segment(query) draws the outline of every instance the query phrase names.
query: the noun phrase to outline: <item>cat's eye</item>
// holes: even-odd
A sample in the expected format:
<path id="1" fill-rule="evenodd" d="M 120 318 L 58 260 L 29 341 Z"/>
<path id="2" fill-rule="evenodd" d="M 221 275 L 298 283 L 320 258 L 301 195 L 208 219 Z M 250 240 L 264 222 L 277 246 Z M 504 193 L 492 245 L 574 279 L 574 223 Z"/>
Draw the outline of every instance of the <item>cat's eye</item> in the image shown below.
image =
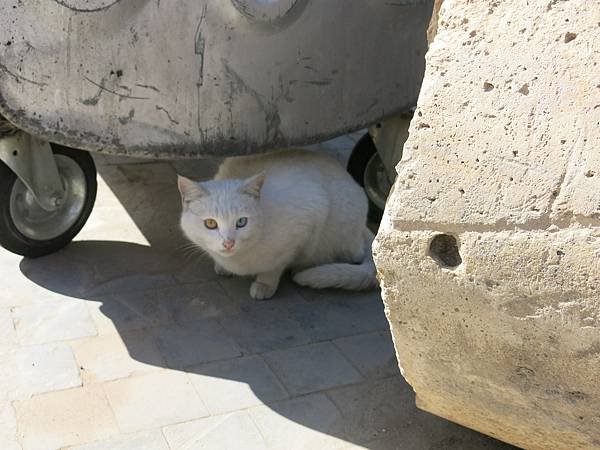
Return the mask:
<path id="1" fill-rule="evenodd" d="M 217 221 L 211 218 L 204 220 L 204 224 L 206 227 L 207 228 L 213 230 L 211 229 L 215 229 L 219 226 L 218 225 Z"/>
<path id="2" fill-rule="evenodd" d="M 236 223 L 236 228 L 242 228 L 246 226 L 248 221 L 247 217 L 242 217 L 238 219 Z"/>

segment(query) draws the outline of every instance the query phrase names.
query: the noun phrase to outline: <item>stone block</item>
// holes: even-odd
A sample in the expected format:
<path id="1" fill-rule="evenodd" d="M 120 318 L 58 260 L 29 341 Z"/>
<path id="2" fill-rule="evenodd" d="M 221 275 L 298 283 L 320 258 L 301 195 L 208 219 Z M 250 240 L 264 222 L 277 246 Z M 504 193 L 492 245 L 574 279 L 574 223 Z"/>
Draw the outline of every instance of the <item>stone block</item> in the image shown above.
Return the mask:
<path id="1" fill-rule="evenodd" d="M 162 429 L 171 449 L 175 450 L 194 449 L 227 450 L 233 449 L 256 450 L 264 450 L 268 448 L 256 426 L 248 414 L 244 411 L 235 413 L 205 418 L 169 426 Z"/>
<path id="2" fill-rule="evenodd" d="M 362 377 L 356 370 L 344 357 L 335 346 L 329 342 L 326 342 L 266 353 L 264 356 L 267 362 L 291 394 L 296 395 L 309 393 L 347 384 L 355 383 L 361 381 Z"/>
<path id="3" fill-rule="evenodd" d="M 158 372 L 122 379 L 105 384 L 104 388 L 120 429 L 124 432 L 134 432 L 181 422 L 208 416 L 208 412 L 205 405 L 195 391 L 185 373 L 166 370 Z"/>
<path id="4" fill-rule="evenodd" d="M 18 427 L 18 433 L 23 450 L 53 450 L 64 447 L 71 446 L 108 438 L 119 433 L 116 423 L 101 386 L 86 387 L 53 392 L 32 397 L 27 400 L 14 402 Z"/>
<path id="5" fill-rule="evenodd" d="M 600 4 L 583 0 L 514 2 L 445 0 L 441 6 L 437 34 L 428 53 L 425 79 L 396 180 L 374 248 L 387 313 L 403 375 L 414 388 L 421 408 L 527 449 L 600 448 L 600 209 L 599 161 L 600 135 Z"/>
<path id="6" fill-rule="evenodd" d="M 21 347 L 16 352 L 16 360 L 19 373 L 19 391 L 30 396 L 36 394 L 81 386 L 81 380 L 79 370 L 72 351 L 68 344 L 61 343 Z"/>
<path id="7" fill-rule="evenodd" d="M 71 301 L 33 304 L 14 308 L 12 313 L 18 340 L 22 344 L 40 344 L 95 335 L 97 332 L 84 301 L 71 300 Z"/>
<path id="8" fill-rule="evenodd" d="M 193 385 L 207 406 L 211 414 L 216 415 L 243 409 L 263 403 L 268 404 L 274 401 L 285 399 L 287 394 L 273 373 L 259 356 L 250 356 L 205 364 L 190 368 L 189 376 Z"/>
<path id="9" fill-rule="evenodd" d="M 335 431 L 338 427 L 341 414 L 332 402 L 324 394 L 313 394 L 281 402 L 270 406 L 261 406 L 250 409 L 249 413 L 267 443 L 268 448 L 293 450 L 300 449 L 315 449 L 324 450 L 339 449 L 348 443 L 342 438 L 337 437 Z M 298 428 L 297 423 L 305 425 Z"/>

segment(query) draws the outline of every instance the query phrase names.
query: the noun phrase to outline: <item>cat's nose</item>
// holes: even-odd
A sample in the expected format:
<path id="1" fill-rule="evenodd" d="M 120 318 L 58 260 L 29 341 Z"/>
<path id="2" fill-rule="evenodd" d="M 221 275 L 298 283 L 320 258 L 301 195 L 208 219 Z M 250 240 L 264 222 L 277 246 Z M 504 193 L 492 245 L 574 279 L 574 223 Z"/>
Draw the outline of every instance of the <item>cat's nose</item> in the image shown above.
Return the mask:
<path id="1" fill-rule="evenodd" d="M 223 247 L 227 250 L 231 250 L 234 246 L 235 244 L 235 240 L 231 239 L 227 239 L 229 240 L 224 240 L 222 243 Z"/>

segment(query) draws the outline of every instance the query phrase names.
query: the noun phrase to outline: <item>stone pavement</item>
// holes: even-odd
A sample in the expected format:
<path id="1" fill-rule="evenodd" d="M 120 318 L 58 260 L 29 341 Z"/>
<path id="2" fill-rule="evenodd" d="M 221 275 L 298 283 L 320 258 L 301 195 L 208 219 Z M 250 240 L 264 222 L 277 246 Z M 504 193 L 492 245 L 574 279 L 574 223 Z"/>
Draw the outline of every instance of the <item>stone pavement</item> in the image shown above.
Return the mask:
<path id="1" fill-rule="evenodd" d="M 273 301 L 255 302 L 248 297 L 249 280 L 217 277 L 209 260 L 188 250 L 177 226 L 179 199 L 175 184 L 175 169 L 196 178 L 210 175 L 214 161 L 157 162 L 98 156 L 99 194 L 92 217 L 76 241 L 62 251 L 42 259 L 26 260 L 0 249 L 0 450 L 51 450 L 67 448 L 80 450 L 311 449 L 498 449 L 511 447 L 416 409 L 413 392 L 399 374 L 379 292 L 357 293 L 307 290 L 285 280 Z M 320 146 L 344 159 L 356 139 L 354 134 Z"/>

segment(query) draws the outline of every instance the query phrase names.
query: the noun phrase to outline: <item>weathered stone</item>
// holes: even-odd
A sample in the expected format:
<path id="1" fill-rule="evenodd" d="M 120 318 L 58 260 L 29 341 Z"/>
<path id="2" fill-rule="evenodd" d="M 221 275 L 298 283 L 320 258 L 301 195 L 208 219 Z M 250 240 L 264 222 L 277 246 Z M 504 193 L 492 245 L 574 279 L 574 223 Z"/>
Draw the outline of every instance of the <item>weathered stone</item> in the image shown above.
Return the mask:
<path id="1" fill-rule="evenodd" d="M 18 434 L 23 450 L 52 450 L 69 446 L 79 445 L 88 442 L 105 439 L 120 433 L 101 386 L 96 385 L 86 387 L 52 392 L 35 396 L 30 399 L 13 403 L 16 413 Z"/>
<path id="2" fill-rule="evenodd" d="M 66 343 L 55 343 L 51 344 L 21 347 L 16 352 L 16 359 L 19 375 L 20 391 L 29 396 L 42 393 L 81 386 L 80 374 L 71 348 Z"/>
<path id="3" fill-rule="evenodd" d="M 441 8 L 438 30 L 427 57 L 427 72 L 398 174 L 375 245 L 375 255 L 383 289 L 383 295 L 403 376 L 415 388 L 419 407 L 514 444 L 531 449 L 600 448 L 600 155 L 600 4 L 583 0 L 564 2 L 543 0 L 502 2 L 445 0 Z"/>
<path id="4" fill-rule="evenodd" d="M 172 449 L 200 449 L 225 450 L 239 448 L 250 450 L 267 450 L 267 447 L 259 431 L 246 411 L 240 411 L 234 413 L 204 418 L 169 426 L 163 428 L 163 433 Z"/>

